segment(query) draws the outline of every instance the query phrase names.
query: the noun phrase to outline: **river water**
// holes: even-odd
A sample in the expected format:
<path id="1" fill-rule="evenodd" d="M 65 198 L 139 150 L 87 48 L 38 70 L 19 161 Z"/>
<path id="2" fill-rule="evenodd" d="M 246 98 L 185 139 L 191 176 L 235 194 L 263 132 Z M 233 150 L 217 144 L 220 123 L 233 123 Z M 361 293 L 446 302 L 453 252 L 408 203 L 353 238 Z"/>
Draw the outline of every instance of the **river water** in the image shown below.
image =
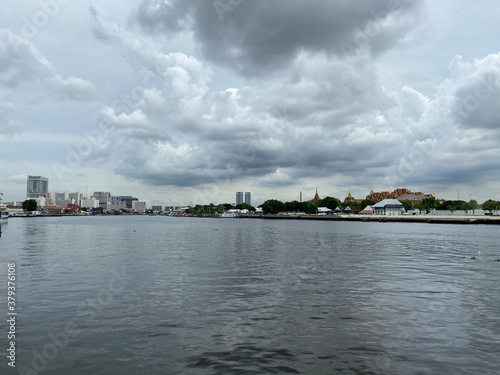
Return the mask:
<path id="1" fill-rule="evenodd" d="M 500 374 L 500 261 L 500 227 L 494 226 L 268 220 L 115 216 L 111 217 L 74 217 L 9 219 L 0 239 L 2 293 L 0 312 L 7 313 L 7 263 L 16 263 L 16 369 L 10 368 L 4 354 L 0 362 L 0 373 L 5 374 L 423 374 Z M 2 319 L 0 341 L 6 352 L 9 347 L 7 319 Z"/>

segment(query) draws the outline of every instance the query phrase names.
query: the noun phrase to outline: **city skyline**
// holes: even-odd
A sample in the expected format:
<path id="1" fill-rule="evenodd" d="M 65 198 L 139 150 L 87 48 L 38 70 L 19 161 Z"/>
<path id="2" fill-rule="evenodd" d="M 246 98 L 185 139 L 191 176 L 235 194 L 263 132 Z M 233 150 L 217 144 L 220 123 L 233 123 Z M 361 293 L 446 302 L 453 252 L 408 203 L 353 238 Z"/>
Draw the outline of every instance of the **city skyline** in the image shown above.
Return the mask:
<path id="1" fill-rule="evenodd" d="M 96 207 L 100 207 L 105 209 L 113 206 L 113 203 L 119 203 L 126 202 L 126 207 L 119 207 L 131 209 L 134 202 L 140 200 L 131 196 L 118 195 L 114 195 L 110 192 L 94 191 L 90 196 L 86 193 L 85 195 L 79 192 L 51 192 L 47 191 L 49 181 L 46 177 L 40 176 L 28 176 L 27 183 L 27 195 L 26 199 L 40 198 L 45 197 L 53 200 L 52 204 L 58 206 L 61 200 L 64 204 L 81 202 L 95 200 Z M 418 200 L 433 196 L 436 197 L 436 191 L 427 194 L 406 188 L 397 188 L 392 191 L 386 190 L 375 192 L 372 184 L 370 192 L 366 197 L 357 199 L 352 196 L 350 187 L 347 195 L 343 200 L 341 195 L 327 195 L 322 197 L 335 198 L 340 201 L 360 203 L 365 200 L 371 200 L 378 202 L 386 198 L 397 198 L 401 196 L 407 196 L 411 199 L 420 197 Z M 252 206 L 251 197 L 251 192 L 244 192 L 240 191 L 236 193 L 235 207 L 244 203 Z M 37 187 L 40 181 L 44 183 L 44 192 L 37 195 L 32 192 L 30 197 L 30 188 L 34 183 Z M 316 186 L 315 197 L 310 202 L 319 201 L 321 199 Z M 304 192 L 300 191 L 298 201 L 302 202 Z M 146 201 L 149 207 L 162 207 L 159 206 Z M 458 191 L 457 201 L 461 199 Z M 184 204 L 179 206 L 189 207 L 189 205 Z M 276 199 L 273 197 L 269 197 L 265 200 L 272 199 Z M 209 202 L 212 203 L 222 204 L 222 202 Z M 255 205 L 258 207 L 263 201 Z M 469 197 L 471 201 L 476 199 Z M 200 203 L 193 203 L 194 206 Z M 292 201 L 297 201 L 297 199 L 292 199 Z M 225 204 L 230 201 L 224 201 Z M 2 198 L 0 196 L 0 203 Z"/>
<path id="2" fill-rule="evenodd" d="M 24 201 L 27 175 L 46 176 L 53 192 L 105 191 L 142 197 L 155 205 L 168 206 L 232 202 L 235 191 L 250 191 L 257 205 L 272 197 L 285 201 L 313 198 L 316 185 L 322 196 L 345 197 L 349 189 L 354 197 L 365 197 L 371 186 L 379 192 L 405 187 L 415 191 L 434 192 L 446 199 L 500 200 L 500 148 L 500 54 L 496 36 L 500 6 L 491 0 L 475 4 L 463 0 L 438 2 L 402 0 L 340 3 L 316 0 L 224 2 L 225 7 L 215 7 L 213 2 L 173 1 L 164 3 L 111 1 L 97 5 L 91 1 L 71 2 L 45 1 L 5 4 L 0 19 L 0 58 L 5 62 L 0 69 L 0 139 L 2 143 L 0 186 L 4 201 Z"/>

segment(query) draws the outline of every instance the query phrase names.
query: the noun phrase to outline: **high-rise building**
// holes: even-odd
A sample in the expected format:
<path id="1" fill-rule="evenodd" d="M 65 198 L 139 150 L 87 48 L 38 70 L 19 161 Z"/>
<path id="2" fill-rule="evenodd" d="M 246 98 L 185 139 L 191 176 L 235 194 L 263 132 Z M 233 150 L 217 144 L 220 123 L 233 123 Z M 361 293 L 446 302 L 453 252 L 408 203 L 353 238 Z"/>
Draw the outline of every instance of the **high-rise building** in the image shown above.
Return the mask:
<path id="1" fill-rule="evenodd" d="M 131 196 L 120 196 L 121 200 L 121 201 L 125 201 L 127 205 L 127 208 L 132 209 L 133 207 L 133 202 L 138 200 L 139 199 Z"/>
<path id="2" fill-rule="evenodd" d="M 109 206 L 109 202 L 111 197 L 111 193 L 109 192 L 104 192 L 100 191 L 102 192 L 94 192 L 93 195 L 94 198 L 99 201 L 99 208 L 100 206 L 103 210 L 108 208 Z"/>
<path id="3" fill-rule="evenodd" d="M 82 194 L 78 192 L 71 192 L 69 193 L 68 194 L 68 199 L 74 199 L 76 204 L 80 206 L 81 202 L 81 201 L 83 198 Z"/>
<path id="4" fill-rule="evenodd" d="M 245 192 L 245 198 L 244 202 L 249 205 L 251 205 L 251 192 Z"/>
<path id="5" fill-rule="evenodd" d="M 242 204 L 244 202 L 243 197 L 243 192 L 236 192 L 236 205 Z"/>
<path id="6" fill-rule="evenodd" d="M 28 176 L 27 181 L 27 199 L 36 198 L 40 196 L 44 196 L 48 191 L 48 178 L 40 176 Z"/>
<path id="7" fill-rule="evenodd" d="M 53 201 L 54 205 L 58 206 L 62 205 L 60 204 L 62 200 L 66 200 L 69 199 L 68 193 L 64 192 L 55 192 L 50 194 L 53 195 Z"/>

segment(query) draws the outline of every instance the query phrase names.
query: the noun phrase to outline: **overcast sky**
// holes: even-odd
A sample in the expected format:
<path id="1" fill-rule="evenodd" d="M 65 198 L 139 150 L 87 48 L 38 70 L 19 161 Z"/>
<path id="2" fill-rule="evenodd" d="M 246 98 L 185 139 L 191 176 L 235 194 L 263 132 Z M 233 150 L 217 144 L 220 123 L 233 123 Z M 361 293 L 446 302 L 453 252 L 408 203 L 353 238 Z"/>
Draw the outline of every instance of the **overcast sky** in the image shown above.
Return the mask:
<path id="1" fill-rule="evenodd" d="M 500 199 L 500 5 L 497 0 L 456 1 L 394 0 L 215 0 L 112 1 L 20 0 L 3 2 L 0 17 L 0 190 L 5 201 L 26 199 L 26 174 L 48 176 L 50 191 L 108 191 L 116 195 L 131 195 L 161 205 L 235 202 L 235 191 L 251 191 L 255 205 L 271 198 L 287 200 L 312 198 L 317 185 L 320 196 L 346 197 L 349 187 L 356 198 L 363 198 L 371 191 L 406 187 L 450 199 Z"/>

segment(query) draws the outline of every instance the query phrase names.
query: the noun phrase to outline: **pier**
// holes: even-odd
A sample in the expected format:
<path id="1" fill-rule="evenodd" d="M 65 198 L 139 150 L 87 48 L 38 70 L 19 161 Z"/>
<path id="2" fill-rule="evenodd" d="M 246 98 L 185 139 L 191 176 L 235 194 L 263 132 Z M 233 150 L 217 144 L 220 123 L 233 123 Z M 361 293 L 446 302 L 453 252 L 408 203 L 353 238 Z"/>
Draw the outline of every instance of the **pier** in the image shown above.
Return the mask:
<path id="1" fill-rule="evenodd" d="M 335 221 L 377 222 L 391 223 L 391 222 L 414 223 L 448 224 L 477 224 L 500 225 L 500 216 L 459 216 L 421 215 L 408 216 L 402 215 L 387 216 L 377 215 L 366 216 L 360 215 L 275 215 L 263 215 L 259 216 L 249 216 L 245 218 L 255 218 L 281 220 L 312 220 Z"/>

